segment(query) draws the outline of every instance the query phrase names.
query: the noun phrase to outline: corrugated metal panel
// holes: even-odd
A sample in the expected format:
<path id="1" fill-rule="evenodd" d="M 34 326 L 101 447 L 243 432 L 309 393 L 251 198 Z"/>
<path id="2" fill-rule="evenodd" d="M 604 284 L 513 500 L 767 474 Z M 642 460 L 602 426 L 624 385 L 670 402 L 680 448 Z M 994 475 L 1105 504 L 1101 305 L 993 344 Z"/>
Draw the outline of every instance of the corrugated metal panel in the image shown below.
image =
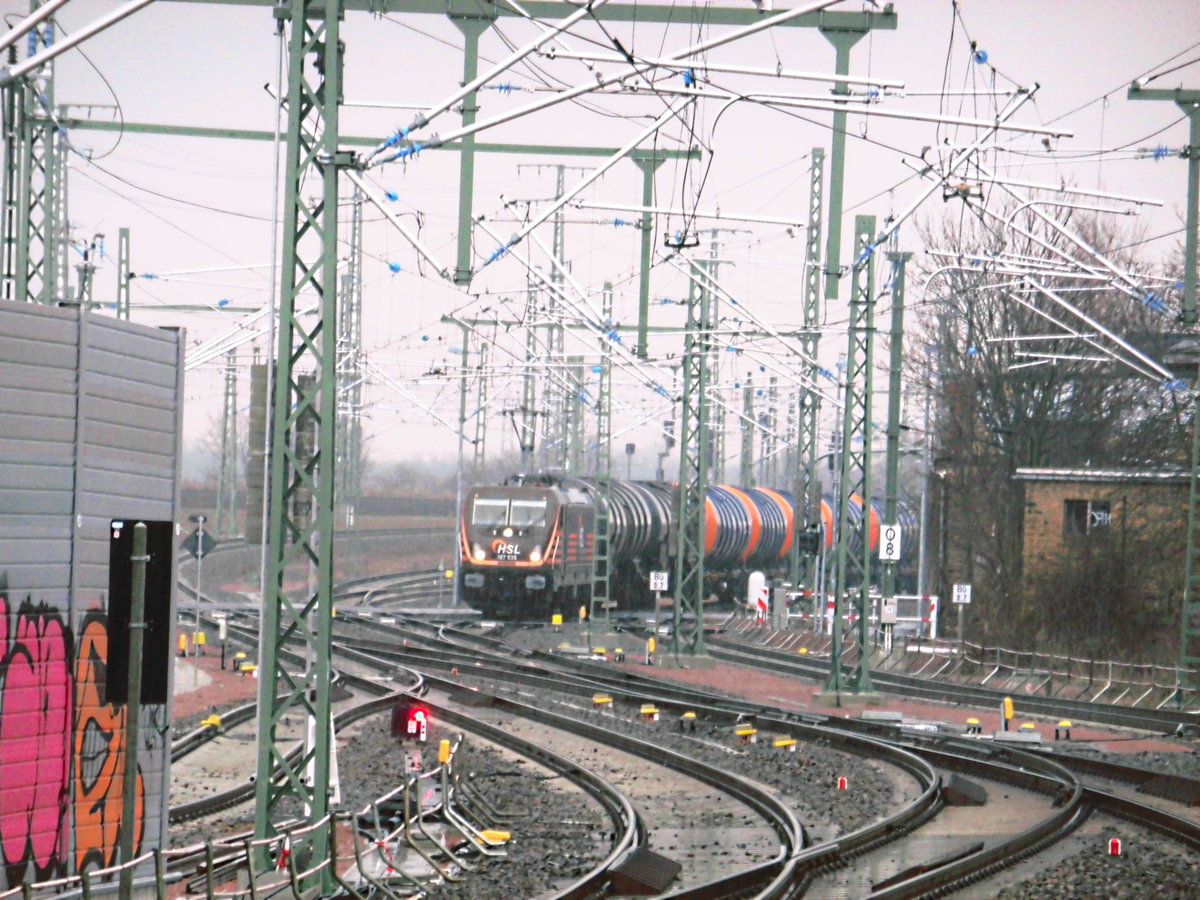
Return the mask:
<path id="1" fill-rule="evenodd" d="M 71 539 L 74 481 L 74 451 L 76 399 L 77 327 L 73 311 L 35 307 L 25 304 L 4 304 L 0 338 L 0 567 L 6 571 L 15 597 L 48 590 L 66 597 L 70 585 Z"/>
<path id="2" fill-rule="evenodd" d="M 138 326 L 74 309 L 0 302 L 0 569 L 7 577 L 11 617 L 25 598 L 44 604 L 68 626 L 78 655 L 86 622 L 92 621 L 87 637 L 95 637 L 98 618 L 107 614 L 110 519 L 116 518 L 176 521 L 182 405 L 182 333 Z M 143 740 L 138 759 L 145 787 L 147 848 L 166 841 L 169 752 L 166 734 L 150 724 L 170 720 L 169 693 L 167 705 L 143 709 Z M 0 888 L 13 887 L 5 879 L 20 867 L 0 871 Z M 82 800 L 77 782 L 72 784 L 72 808 Z M 68 867 L 73 870 L 79 847 L 73 847 Z M 86 680 L 76 684 L 76 697 L 85 686 L 96 687 Z M 89 795 L 86 808 L 94 812 L 96 800 Z M 80 667 L 71 672 L 79 682 Z"/>

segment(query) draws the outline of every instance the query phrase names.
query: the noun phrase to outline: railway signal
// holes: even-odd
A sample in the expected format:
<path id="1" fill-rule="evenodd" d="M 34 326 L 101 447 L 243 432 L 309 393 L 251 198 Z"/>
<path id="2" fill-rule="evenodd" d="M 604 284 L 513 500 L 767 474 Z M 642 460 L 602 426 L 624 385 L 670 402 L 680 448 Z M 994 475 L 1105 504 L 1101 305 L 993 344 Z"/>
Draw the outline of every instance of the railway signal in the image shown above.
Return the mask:
<path id="1" fill-rule="evenodd" d="M 401 742 L 410 738 L 418 742 L 423 743 L 427 742 L 430 717 L 429 709 L 420 704 L 401 701 L 393 708 L 392 723 L 392 736 L 398 738 Z"/>
<path id="2" fill-rule="evenodd" d="M 407 735 L 422 743 L 427 742 L 429 718 L 428 711 L 422 707 L 411 707 L 408 712 L 406 727 Z"/>

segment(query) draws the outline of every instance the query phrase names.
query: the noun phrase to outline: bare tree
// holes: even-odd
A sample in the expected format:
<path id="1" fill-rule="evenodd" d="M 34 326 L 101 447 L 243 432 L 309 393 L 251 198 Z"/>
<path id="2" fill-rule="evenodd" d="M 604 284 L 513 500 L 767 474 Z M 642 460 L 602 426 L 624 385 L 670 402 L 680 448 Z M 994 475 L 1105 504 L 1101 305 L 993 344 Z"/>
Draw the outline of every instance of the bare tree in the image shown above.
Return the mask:
<path id="1" fill-rule="evenodd" d="M 1069 301 L 1096 323 L 1160 359 L 1168 337 L 1178 330 L 1160 297 L 1134 299 L 1077 265 L 1069 276 L 1063 259 L 1079 249 L 1029 210 L 1012 209 L 999 214 L 950 216 L 924 235 L 928 246 L 941 250 L 924 260 L 926 295 L 919 309 L 917 345 L 933 345 L 936 358 L 935 470 L 939 473 L 943 553 L 938 588 L 944 597 L 954 582 L 971 582 L 984 601 L 975 612 L 988 640 L 1027 640 L 1032 626 L 1049 635 L 1035 598 L 1022 593 L 1021 573 L 1023 493 L 1012 479 L 1018 467 L 1073 467 L 1150 468 L 1187 464 L 1191 407 L 1185 391 L 1171 390 L 1127 364 L 1122 346 L 1048 301 L 1046 290 Z M 1063 214 L 1059 220 L 1126 271 L 1137 269 L 1130 252 L 1113 249 L 1130 243 L 1129 237 L 1095 218 Z M 1081 615 L 1078 604 L 1064 604 L 1055 609 L 1063 616 Z M 927 360 L 910 353 L 910 369 L 923 372 Z M 995 228 L 999 220 L 1013 227 Z"/>

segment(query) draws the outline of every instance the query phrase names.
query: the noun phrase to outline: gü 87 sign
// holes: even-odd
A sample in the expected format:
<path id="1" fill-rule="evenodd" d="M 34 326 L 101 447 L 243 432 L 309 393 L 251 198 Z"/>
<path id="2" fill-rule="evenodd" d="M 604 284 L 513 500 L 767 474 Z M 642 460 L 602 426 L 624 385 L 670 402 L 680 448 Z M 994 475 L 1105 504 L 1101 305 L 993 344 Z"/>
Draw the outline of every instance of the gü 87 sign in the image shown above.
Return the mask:
<path id="1" fill-rule="evenodd" d="M 884 561 L 899 561 L 901 557 L 901 530 L 898 524 L 885 524 L 880 527 L 879 552 L 879 560 Z"/>

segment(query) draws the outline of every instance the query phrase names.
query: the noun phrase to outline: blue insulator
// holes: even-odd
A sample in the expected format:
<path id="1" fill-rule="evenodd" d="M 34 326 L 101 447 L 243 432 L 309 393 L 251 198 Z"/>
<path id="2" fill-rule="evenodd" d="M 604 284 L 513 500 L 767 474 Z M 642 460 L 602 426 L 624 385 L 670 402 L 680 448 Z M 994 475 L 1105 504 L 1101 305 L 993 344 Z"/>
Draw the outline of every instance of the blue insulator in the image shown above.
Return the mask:
<path id="1" fill-rule="evenodd" d="M 402 268 L 401 264 L 394 262 L 390 262 L 387 264 L 390 271 L 394 274 L 401 272 Z"/>
<path id="2" fill-rule="evenodd" d="M 974 50 L 972 58 L 975 63 L 980 64 L 986 64 L 989 58 L 988 53 L 984 50 L 978 48 Z"/>
<path id="3" fill-rule="evenodd" d="M 1152 152 L 1152 158 L 1156 161 L 1163 159 L 1170 155 L 1170 149 L 1166 146 L 1161 144 L 1156 146 Z"/>
<path id="4" fill-rule="evenodd" d="M 394 202 L 398 201 L 398 194 L 389 190 L 385 192 L 385 198 L 389 201 Z"/>

